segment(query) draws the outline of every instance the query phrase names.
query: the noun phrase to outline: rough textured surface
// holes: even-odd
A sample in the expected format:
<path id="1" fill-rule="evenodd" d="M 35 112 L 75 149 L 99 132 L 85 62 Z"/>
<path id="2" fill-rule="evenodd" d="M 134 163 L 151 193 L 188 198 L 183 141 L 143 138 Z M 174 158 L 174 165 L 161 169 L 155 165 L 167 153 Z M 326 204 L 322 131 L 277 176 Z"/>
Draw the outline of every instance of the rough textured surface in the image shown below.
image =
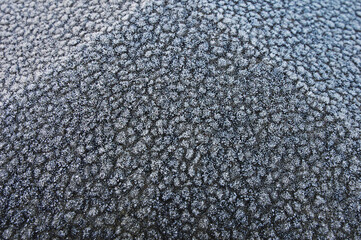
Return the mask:
<path id="1" fill-rule="evenodd" d="M 0 1 L 0 238 L 7 239 L 243 239 L 361 239 L 361 58 L 361 1 L 204 1 L 24 1 Z"/>

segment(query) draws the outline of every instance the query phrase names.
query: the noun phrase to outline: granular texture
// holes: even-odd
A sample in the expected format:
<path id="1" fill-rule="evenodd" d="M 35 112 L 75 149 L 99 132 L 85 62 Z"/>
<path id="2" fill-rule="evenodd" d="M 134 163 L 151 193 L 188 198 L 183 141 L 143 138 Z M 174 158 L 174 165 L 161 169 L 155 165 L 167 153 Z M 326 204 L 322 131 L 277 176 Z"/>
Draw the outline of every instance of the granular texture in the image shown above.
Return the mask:
<path id="1" fill-rule="evenodd" d="M 133 1 L 12 1 L 0 2 L 0 238 L 5 239 L 361 239 L 361 2 L 356 0 L 296 1 L 218 1 L 214 0 L 172 1 L 137 0 Z"/>

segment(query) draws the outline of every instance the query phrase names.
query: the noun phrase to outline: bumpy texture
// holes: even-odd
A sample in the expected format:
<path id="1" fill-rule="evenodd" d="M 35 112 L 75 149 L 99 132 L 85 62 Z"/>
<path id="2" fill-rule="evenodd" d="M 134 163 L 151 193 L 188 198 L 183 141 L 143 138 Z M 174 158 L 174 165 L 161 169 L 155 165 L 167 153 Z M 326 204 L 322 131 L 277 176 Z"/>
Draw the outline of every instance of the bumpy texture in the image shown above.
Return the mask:
<path id="1" fill-rule="evenodd" d="M 7 239 L 301 239 L 361 239 L 361 58 L 361 1 L 218 1 L 214 0 L 182 1 L 24 1 L 1 1 L 0 15 L 0 238 Z"/>

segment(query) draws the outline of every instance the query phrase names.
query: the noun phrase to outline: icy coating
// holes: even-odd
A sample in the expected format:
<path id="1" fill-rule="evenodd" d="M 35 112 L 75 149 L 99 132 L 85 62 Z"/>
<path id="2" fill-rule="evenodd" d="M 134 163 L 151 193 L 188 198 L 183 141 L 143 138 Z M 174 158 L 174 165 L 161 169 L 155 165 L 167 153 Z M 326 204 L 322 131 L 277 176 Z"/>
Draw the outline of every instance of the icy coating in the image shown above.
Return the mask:
<path id="1" fill-rule="evenodd" d="M 300 1 L 218 1 L 214 0 L 164 1 L 145 0 L 141 1 L 10 1 L 0 2 L 0 239 L 361 239 L 361 2 L 356 0 Z"/>

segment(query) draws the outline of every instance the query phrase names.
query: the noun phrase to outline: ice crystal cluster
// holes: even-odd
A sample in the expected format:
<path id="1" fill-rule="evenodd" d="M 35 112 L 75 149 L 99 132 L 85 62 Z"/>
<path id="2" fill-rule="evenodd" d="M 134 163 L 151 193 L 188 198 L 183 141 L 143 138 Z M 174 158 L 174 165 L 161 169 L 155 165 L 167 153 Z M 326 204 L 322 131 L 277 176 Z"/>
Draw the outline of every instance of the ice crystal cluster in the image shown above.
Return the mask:
<path id="1" fill-rule="evenodd" d="M 294 1 L 267 0 L 239 1 L 198 0 L 50 1 L 9 1 L 0 2 L 0 239 L 361 239 L 361 2 L 356 0 Z"/>

